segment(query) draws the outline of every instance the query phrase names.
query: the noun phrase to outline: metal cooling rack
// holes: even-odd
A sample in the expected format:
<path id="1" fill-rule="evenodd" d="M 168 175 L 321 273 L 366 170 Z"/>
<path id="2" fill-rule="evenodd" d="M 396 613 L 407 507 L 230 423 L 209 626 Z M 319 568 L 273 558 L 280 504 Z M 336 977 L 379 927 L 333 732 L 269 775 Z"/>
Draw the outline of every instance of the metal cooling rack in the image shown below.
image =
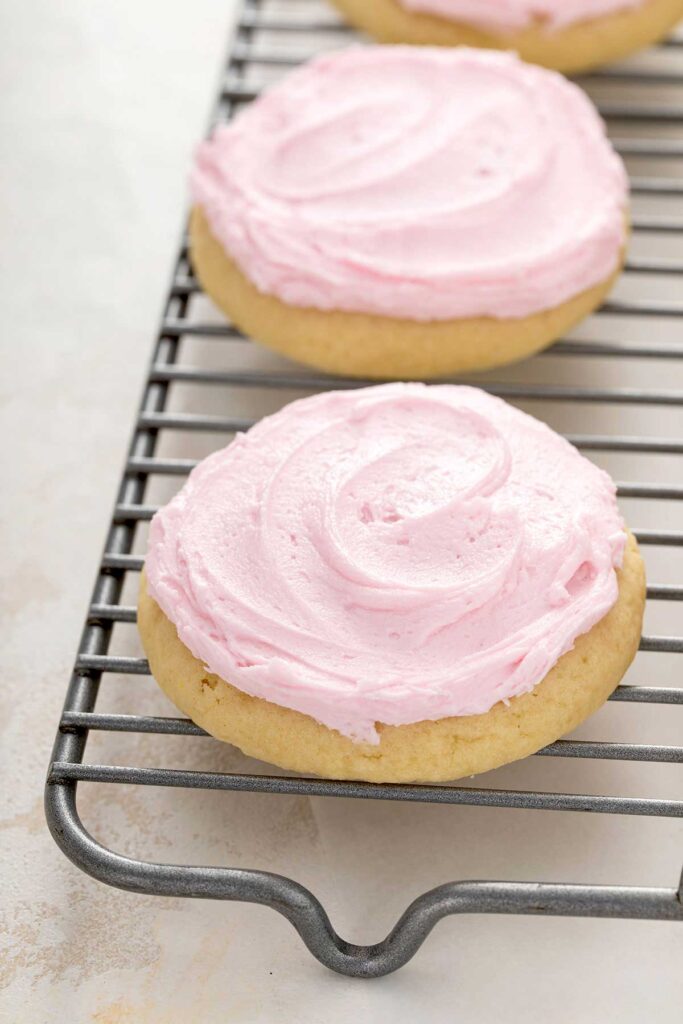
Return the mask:
<path id="1" fill-rule="evenodd" d="M 670 817 L 683 817 L 683 800 L 637 796 L 500 789 L 484 786 L 375 785 L 276 775 L 207 772 L 83 762 L 89 735 L 95 731 L 196 737 L 206 735 L 189 720 L 151 715 L 99 713 L 98 692 L 112 675 L 149 676 L 146 660 L 111 653 L 118 630 L 135 621 L 135 607 L 125 603 L 126 583 L 141 571 L 145 524 L 156 510 L 149 493 L 165 483 L 164 501 L 197 460 L 184 456 L 199 441 L 206 452 L 297 395 L 327 388 L 357 386 L 358 382 L 310 373 L 249 344 L 217 315 L 200 295 L 183 246 L 179 252 L 50 765 L 46 789 L 46 812 L 52 834 L 67 856 L 86 872 L 109 884 L 140 893 L 247 901 L 268 905 L 288 918 L 312 953 L 326 966 L 343 974 L 369 977 L 386 974 L 408 962 L 438 920 L 462 912 L 638 918 L 683 920 L 682 888 L 479 881 L 453 882 L 423 894 L 409 906 L 390 935 L 374 946 L 353 945 L 338 937 L 318 899 L 296 881 L 261 871 L 169 865 L 130 859 L 101 846 L 84 828 L 76 808 L 79 781 L 185 788 Z M 648 570 L 665 576 L 648 587 L 648 611 L 669 625 L 668 635 L 644 635 L 636 665 L 643 664 L 648 682 L 658 672 L 663 685 L 621 685 L 611 699 L 643 715 L 643 705 L 658 705 L 668 725 L 682 703 L 680 604 L 683 599 L 682 463 L 683 447 L 683 336 L 683 38 L 678 36 L 650 51 L 581 80 L 597 102 L 631 174 L 634 206 L 632 247 L 625 273 L 614 297 L 569 338 L 522 365 L 476 379 L 485 388 L 543 416 L 580 448 L 626 477 L 618 491 L 648 559 Z M 318 0 L 246 0 L 242 6 L 214 117 L 224 119 L 286 69 L 322 48 L 347 44 L 354 35 Z M 595 759 L 674 765 L 683 759 L 682 746 L 570 739 L 558 741 L 540 752 L 541 757 Z M 664 364 L 673 389 L 648 386 L 649 369 Z"/>

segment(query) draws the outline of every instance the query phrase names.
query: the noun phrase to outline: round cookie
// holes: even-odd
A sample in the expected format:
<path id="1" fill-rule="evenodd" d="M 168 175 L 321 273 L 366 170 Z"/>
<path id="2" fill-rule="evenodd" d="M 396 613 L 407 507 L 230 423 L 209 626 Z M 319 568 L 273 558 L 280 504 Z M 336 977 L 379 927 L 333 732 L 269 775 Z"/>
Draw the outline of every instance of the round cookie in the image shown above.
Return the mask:
<path id="1" fill-rule="evenodd" d="M 153 674 L 175 704 L 212 735 L 239 746 L 245 753 L 299 772 L 370 781 L 440 781 L 482 772 L 528 755 L 575 727 L 609 697 L 638 649 L 645 596 L 644 569 L 634 538 L 624 533 L 610 479 L 540 422 L 473 388 L 394 384 L 352 392 L 330 393 L 293 403 L 199 465 L 179 495 L 154 518 L 139 600 L 138 626 Z"/>
<path id="2" fill-rule="evenodd" d="M 567 73 L 584 72 L 624 57 L 656 42 L 672 29 L 683 16 L 683 0 L 624 0 L 592 5 L 579 3 L 577 19 L 567 16 L 572 6 L 571 0 L 563 0 L 558 7 L 564 18 L 558 27 L 549 26 L 537 18 L 521 19 L 521 24 L 510 23 L 510 8 L 488 1 L 477 8 L 460 0 L 371 0 L 331 0 L 350 22 L 384 42 L 450 46 L 462 45 L 516 51 L 524 60 Z M 519 9 L 533 9 L 533 3 L 519 3 Z"/>
<path id="3" fill-rule="evenodd" d="M 627 239 L 628 187 L 623 165 L 605 137 L 604 126 L 582 91 L 556 74 L 523 63 L 510 54 L 403 47 L 358 47 L 316 59 L 293 73 L 200 147 L 192 177 L 191 260 L 202 287 L 237 326 L 280 353 L 329 372 L 367 378 L 425 378 L 486 368 L 518 360 L 550 344 L 602 303 L 621 268 Z"/>

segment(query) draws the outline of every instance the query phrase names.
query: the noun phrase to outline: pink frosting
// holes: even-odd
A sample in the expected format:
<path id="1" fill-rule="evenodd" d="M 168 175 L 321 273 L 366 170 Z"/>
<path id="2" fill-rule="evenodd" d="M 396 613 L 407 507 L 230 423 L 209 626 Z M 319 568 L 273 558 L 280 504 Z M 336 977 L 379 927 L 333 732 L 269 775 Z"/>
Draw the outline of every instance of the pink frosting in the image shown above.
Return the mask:
<path id="1" fill-rule="evenodd" d="M 214 235 L 258 289 L 292 305 L 431 320 L 476 316 L 521 317 L 554 306 L 607 278 L 616 268 L 624 241 L 627 182 L 623 166 L 605 136 L 604 126 L 585 94 L 558 74 L 522 63 L 515 55 L 462 48 L 358 47 L 322 57 L 296 71 L 200 146 L 191 180 L 194 201 L 204 210 Z"/>
<path id="2" fill-rule="evenodd" d="M 320 394 L 289 405 L 202 462 L 179 493 L 152 521 L 147 564 L 148 590 L 175 625 L 181 640 L 209 669 L 247 693 L 304 713 L 356 740 L 377 742 L 376 722 L 399 724 L 486 712 L 498 702 L 531 691 L 564 653 L 612 607 L 619 593 L 615 569 L 622 561 L 625 535 L 610 478 L 544 424 L 473 387 L 394 383 L 365 389 Z"/>
<path id="3" fill-rule="evenodd" d="M 539 21 L 550 31 L 560 30 L 574 23 L 590 20 L 641 6 L 648 0 L 397 0 L 403 7 L 409 10 L 433 14 L 489 30 L 515 31 L 525 29 Z"/>

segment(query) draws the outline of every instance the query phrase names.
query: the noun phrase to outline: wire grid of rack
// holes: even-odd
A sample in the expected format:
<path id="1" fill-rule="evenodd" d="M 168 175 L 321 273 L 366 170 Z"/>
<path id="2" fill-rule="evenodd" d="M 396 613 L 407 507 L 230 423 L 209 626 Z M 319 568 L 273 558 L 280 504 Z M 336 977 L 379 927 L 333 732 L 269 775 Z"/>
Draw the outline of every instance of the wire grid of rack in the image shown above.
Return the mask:
<path id="1" fill-rule="evenodd" d="M 46 788 L 46 811 L 52 834 L 68 856 L 85 871 L 107 883 L 141 893 L 247 901 L 270 905 L 291 921 L 312 953 L 325 965 L 344 974 L 369 977 L 385 974 L 408 962 L 438 919 L 452 913 L 516 913 L 683 920 L 682 889 L 515 882 L 454 882 L 429 891 L 413 902 L 385 940 L 372 946 L 355 946 L 338 937 L 318 899 L 296 881 L 262 871 L 168 865 L 129 859 L 101 846 L 85 829 L 77 812 L 76 793 L 79 781 L 157 786 L 670 817 L 683 817 L 682 800 L 474 786 L 378 785 L 276 775 L 129 767 L 83 762 L 89 733 L 99 731 L 196 737 L 206 735 L 189 720 L 151 715 L 97 713 L 98 690 L 108 674 L 149 675 L 146 660 L 111 653 L 115 629 L 135 621 L 135 607 L 122 601 L 126 581 L 140 573 L 143 558 L 134 551 L 137 533 L 156 511 L 148 496 L 154 478 L 176 486 L 197 460 L 159 453 L 166 439 L 209 437 L 209 449 L 296 395 L 334 387 L 358 386 L 359 381 L 325 377 L 268 357 L 204 306 L 182 245 L 178 256 L 53 753 Z M 635 706 L 656 705 L 674 715 L 683 701 L 680 679 L 683 630 L 676 630 L 683 589 L 683 539 L 681 476 L 683 391 L 647 388 L 647 366 L 665 362 L 673 382 L 681 383 L 683 295 L 671 299 L 683 277 L 683 39 L 678 36 L 641 56 L 583 79 L 609 124 L 611 137 L 629 165 L 634 199 L 633 240 L 624 277 L 616 295 L 574 335 L 521 366 L 477 381 L 493 393 L 546 414 L 581 449 L 661 477 L 661 482 L 626 480 L 618 488 L 641 545 L 671 578 L 648 586 L 648 603 L 668 611 L 673 633 L 643 636 L 641 650 L 665 657 L 665 685 L 621 685 L 610 699 Z M 242 3 L 214 120 L 225 120 L 277 75 L 320 49 L 347 44 L 354 34 L 319 0 L 246 0 Z M 558 741 L 539 753 L 545 757 L 600 759 L 672 765 L 683 761 L 683 746 L 571 739 Z M 218 395 L 218 415 L 200 397 L 199 408 L 174 407 L 174 392 L 184 385 Z M 196 338 L 212 343 L 211 353 L 196 364 L 186 362 L 187 347 Z M 625 431 L 600 431 L 602 411 L 616 407 Z M 656 514 L 642 525 L 633 518 L 644 499 Z M 571 366 L 584 368 L 574 381 Z"/>

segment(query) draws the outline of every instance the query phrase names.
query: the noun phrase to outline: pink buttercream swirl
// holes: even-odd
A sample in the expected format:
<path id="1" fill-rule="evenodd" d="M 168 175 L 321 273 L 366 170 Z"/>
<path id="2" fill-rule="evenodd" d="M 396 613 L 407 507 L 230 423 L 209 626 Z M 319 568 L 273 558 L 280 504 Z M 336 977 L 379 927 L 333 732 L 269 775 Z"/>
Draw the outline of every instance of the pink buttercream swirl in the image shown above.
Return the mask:
<path id="1" fill-rule="evenodd" d="M 306 714 L 356 740 L 377 743 L 376 721 L 393 725 L 486 712 L 498 702 L 531 691 L 575 641 L 609 611 L 619 594 L 615 568 L 622 563 L 625 535 L 611 479 L 541 422 L 472 387 L 396 383 L 358 390 L 326 393 L 290 404 L 202 462 L 179 493 L 152 521 L 146 568 L 149 591 L 178 630 L 179 638 L 209 669 L 243 691 Z"/>
<path id="2" fill-rule="evenodd" d="M 622 163 L 605 137 L 604 126 L 584 92 L 556 73 L 525 64 L 513 55 L 480 50 L 363 46 L 321 57 L 291 74 L 200 146 L 191 180 L 193 198 L 206 214 L 212 231 L 245 275 L 262 291 L 294 306 L 370 313 L 423 321 L 482 316 L 518 318 L 555 306 L 606 279 L 617 267 L 624 242 L 627 181 Z"/>
<path id="3" fill-rule="evenodd" d="M 557 31 L 579 22 L 589 21 L 609 15 L 643 6 L 649 0 L 398 0 L 399 4 L 409 10 L 438 15 L 446 19 L 454 20 L 490 31 L 519 31 L 540 22 L 547 31 Z"/>

